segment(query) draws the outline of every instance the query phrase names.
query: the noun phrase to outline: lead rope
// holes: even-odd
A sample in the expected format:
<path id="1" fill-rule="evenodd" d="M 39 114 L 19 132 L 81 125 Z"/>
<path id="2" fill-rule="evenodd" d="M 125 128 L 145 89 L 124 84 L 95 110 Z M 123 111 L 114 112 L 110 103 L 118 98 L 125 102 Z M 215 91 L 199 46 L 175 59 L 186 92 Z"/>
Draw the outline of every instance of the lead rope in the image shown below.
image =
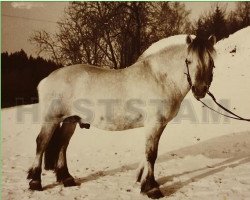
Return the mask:
<path id="1" fill-rule="evenodd" d="M 199 99 L 200 100 L 196 99 L 200 102 L 206 107 L 215 112 L 223 116 L 237 120 L 246 121 L 250 122 L 250 119 L 244 118 L 234 113 L 219 103 L 217 101 L 213 94 L 209 91 L 207 93 L 212 99 L 216 104 L 218 106 L 222 109 L 228 113 L 229 113 L 234 116 L 227 115 L 215 110 Z M 191 89 L 192 87 L 192 85 L 191 76 L 190 76 L 188 64 L 189 64 L 187 58 L 185 61 L 187 69 L 187 73 L 184 73 L 187 75 L 187 79 L 190 86 Z"/>
<path id="2" fill-rule="evenodd" d="M 213 94 L 209 91 L 207 93 L 212 99 L 216 104 L 217 105 L 225 111 L 229 113 L 234 116 L 236 117 L 233 117 L 229 115 L 227 115 L 215 110 L 203 102 L 204 101 L 198 100 L 199 101 L 203 104 L 203 105 L 211 110 L 212 110 L 217 113 L 226 117 L 231 118 L 237 120 L 246 121 L 250 122 L 250 119 L 244 118 L 234 113 L 228 109 L 224 107 L 224 106 L 217 102 L 217 101 Z"/>

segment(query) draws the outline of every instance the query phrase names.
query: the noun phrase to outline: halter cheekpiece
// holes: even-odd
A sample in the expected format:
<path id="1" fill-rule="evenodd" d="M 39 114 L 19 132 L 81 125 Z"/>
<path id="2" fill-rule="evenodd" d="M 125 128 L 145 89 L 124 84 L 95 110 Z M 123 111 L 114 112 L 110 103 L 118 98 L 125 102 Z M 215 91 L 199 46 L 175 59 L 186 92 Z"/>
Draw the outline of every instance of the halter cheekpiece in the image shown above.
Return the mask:
<path id="1" fill-rule="evenodd" d="M 189 65 L 188 67 L 189 62 L 186 58 L 185 60 L 187 71 L 187 73 L 185 73 L 187 76 L 187 80 L 190 86 L 191 89 L 192 87 L 192 82 L 189 70 Z"/>

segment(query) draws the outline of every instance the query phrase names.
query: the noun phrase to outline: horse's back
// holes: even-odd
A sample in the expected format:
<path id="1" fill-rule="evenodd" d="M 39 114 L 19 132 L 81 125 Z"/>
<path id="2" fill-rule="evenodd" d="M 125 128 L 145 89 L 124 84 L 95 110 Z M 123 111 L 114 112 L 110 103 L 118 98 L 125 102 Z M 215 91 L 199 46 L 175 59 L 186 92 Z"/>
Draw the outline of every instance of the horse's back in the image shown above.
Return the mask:
<path id="1" fill-rule="evenodd" d="M 76 65 L 66 66 L 61 68 L 54 71 L 41 81 L 38 86 L 38 90 L 42 90 L 40 88 L 45 87 L 43 86 L 48 85 L 51 87 L 48 90 L 52 89 L 53 85 L 56 85 L 56 83 L 60 84 L 64 84 L 69 85 L 76 81 L 79 77 L 85 77 L 85 79 L 86 79 L 94 74 L 98 75 L 99 74 L 110 73 L 114 70 L 110 69 L 108 69 L 97 67 L 92 65 L 82 64 L 78 64 Z M 59 85 L 57 88 L 59 87 L 60 89 Z"/>
<path id="2" fill-rule="evenodd" d="M 95 100 L 100 98 L 109 99 L 117 95 L 121 96 L 125 95 L 127 80 L 128 76 L 130 78 L 136 74 L 132 72 L 130 73 L 131 69 L 128 68 L 123 70 L 119 70 L 107 69 L 90 65 L 82 64 L 77 65 L 67 66 L 56 70 L 49 75 L 40 82 L 38 86 L 39 102 L 44 102 L 48 103 L 55 99 L 60 99 L 65 102 L 72 103 L 72 101 L 79 99 L 84 99 L 86 98 Z"/>

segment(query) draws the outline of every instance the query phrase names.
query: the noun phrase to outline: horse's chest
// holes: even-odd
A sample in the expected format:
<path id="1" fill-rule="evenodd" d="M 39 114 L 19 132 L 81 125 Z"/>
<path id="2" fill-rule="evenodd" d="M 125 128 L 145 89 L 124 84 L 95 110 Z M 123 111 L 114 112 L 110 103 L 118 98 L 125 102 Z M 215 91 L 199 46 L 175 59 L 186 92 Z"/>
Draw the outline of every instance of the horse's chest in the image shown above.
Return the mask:
<path id="1" fill-rule="evenodd" d="M 162 107 L 162 113 L 164 118 L 168 121 L 175 117 L 177 114 L 179 110 L 181 103 L 183 97 L 182 97 L 181 93 L 176 90 L 172 89 L 172 90 L 169 89 L 166 93 L 165 91 L 164 103 Z"/>

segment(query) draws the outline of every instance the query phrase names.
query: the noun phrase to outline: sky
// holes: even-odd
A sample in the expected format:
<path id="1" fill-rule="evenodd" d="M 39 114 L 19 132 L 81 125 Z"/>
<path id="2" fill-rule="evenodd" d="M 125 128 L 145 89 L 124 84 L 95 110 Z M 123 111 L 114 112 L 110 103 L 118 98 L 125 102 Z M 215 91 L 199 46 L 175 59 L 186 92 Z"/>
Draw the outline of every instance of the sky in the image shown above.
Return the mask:
<path id="1" fill-rule="evenodd" d="M 27 39 L 37 30 L 45 30 L 52 33 L 56 32 L 57 28 L 57 24 L 56 23 L 63 15 L 66 6 L 67 8 L 68 2 L 22 2 L 1 2 L 2 6 L 2 52 L 8 51 L 9 52 L 14 52 L 23 49 L 30 55 L 36 56 L 36 50 L 34 46 Z M 190 18 L 193 20 L 198 18 L 200 14 L 209 10 L 215 3 L 207 2 L 185 2 L 186 8 L 191 11 Z M 222 2 L 223 5 L 227 6 L 227 10 L 232 10 L 235 6 L 235 2 Z"/>

